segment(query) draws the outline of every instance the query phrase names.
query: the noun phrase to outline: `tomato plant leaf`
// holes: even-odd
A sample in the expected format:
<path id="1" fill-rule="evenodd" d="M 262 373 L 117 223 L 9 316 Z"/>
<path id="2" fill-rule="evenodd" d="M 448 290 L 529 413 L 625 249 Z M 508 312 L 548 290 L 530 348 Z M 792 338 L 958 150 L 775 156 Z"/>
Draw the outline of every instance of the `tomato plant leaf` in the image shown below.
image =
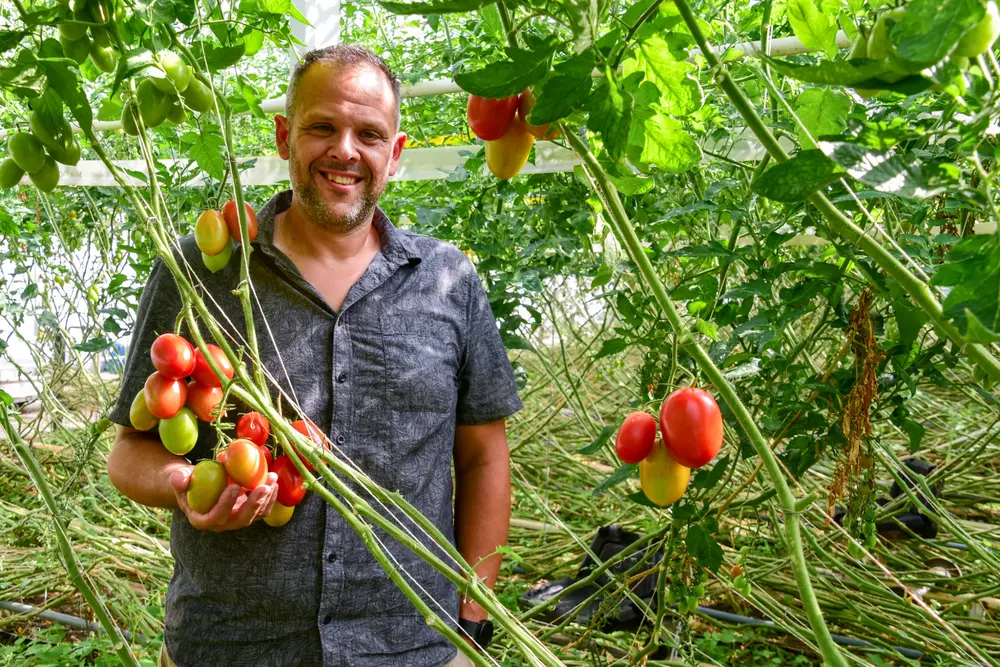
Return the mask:
<path id="1" fill-rule="evenodd" d="M 493 3 L 497 0 L 431 0 L 427 2 L 398 2 L 391 0 L 378 0 L 380 5 L 388 11 L 395 14 L 415 14 L 424 15 L 471 12 Z"/>
<path id="2" fill-rule="evenodd" d="M 604 341 L 600 350 L 596 354 L 593 359 L 597 360 L 607 356 L 619 353 L 628 348 L 629 344 L 627 340 L 622 338 L 613 338 Z"/>
<path id="3" fill-rule="evenodd" d="M 216 180 L 221 180 L 224 174 L 225 166 L 225 142 L 217 126 L 209 126 L 199 133 L 193 132 L 186 132 L 181 138 L 183 142 L 190 146 L 187 150 L 188 154 L 198 165 L 202 170 Z"/>
<path id="4" fill-rule="evenodd" d="M 587 50 L 563 62 L 556 64 L 548 75 L 534 90 L 536 101 L 527 118 L 528 122 L 534 125 L 542 125 L 562 119 L 587 102 L 593 85 L 594 54 L 593 50 Z"/>
<path id="5" fill-rule="evenodd" d="M 795 107 L 796 114 L 802 122 L 808 134 L 801 128 L 796 129 L 802 148 L 807 149 L 815 148 L 814 140 L 826 135 L 839 134 L 846 126 L 846 118 L 853 105 L 851 98 L 845 93 L 826 87 L 822 88 L 807 88 L 796 98 Z"/>
<path id="6" fill-rule="evenodd" d="M 0 53 L 6 52 L 6 51 L 19 45 L 28 32 L 24 30 L 5 30 L 0 32 Z"/>
<path id="7" fill-rule="evenodd" d="M 694 488 L 703 489 L 711 489 L 720 481 L 728 468 L 730 459 L 728 455 L 719 459 L 711 469 L 702 469 L 697 472 L 692 483 Z"/>
<path id="8" fill-rule="evenodd" d="M 48 83 L 62 99 L 81 128 L 89 132 L 92 125 L 93 113 L 89 100 L 82 87 L 78 69 L 75 62 L 66 58 L 48 59 L 44 58 L 38 60 L 39 67 L 43 70 L 47 78 Z"/>
<path id="9" fill-rule="evenodd" d="M 822 61 L 818 63 L 806 65 L 793 63 L 761 55 L 761 59 L 777 71 L 784 75 L 802 82 L 820 85 L 830 85 L 842 87 L 847 87 L 874 79 L 880 74 L 891 72 L 891 65 L 886 61 L 858 60 Z"/>
<path id="10" fill-rule="evenodd" d="M 922 166 L 916 162 L 905 162 L 901 156 L 891 151 L 878 151 L 848 142 L 829 142 L 821 141 L 816 145 L 823 153 L 846 171 L 854 178 L 879 191 L 911 199 L 922 199 L 936 195 L 944 189 L 940 186 L 931 184 Z"/>
<path id="11" fill-rule="evenodd" d="M 575 53 L 579 53 L 591 47 L 596 40 L 599 33 L 602 4 L 601 0 L 564 0 L 560 3 L 569 21 L 570 27 L 573 33 L 573 49 Z"/>
<path id="12" fill-rule="evenodd" d="M 972 235 L 953 247 L 948 256 L 947 262 L 939 267 L 932 279 L 932 284 L 952 287 L 942 304 L 945 315 L 954 321 L 959 330 L 973 342 L 987 343 L 1000 340 L 1000 235 Z"/>
<path id="13" fill-rule="evenodd" d="M 526 88 L 540 81 L 549 71 L 553 50 L 547 46 L 540 51 L 511 50 L 511 60 L 493 62 L 478 70 L 460 73 L 455 76 L 456 83 L 468 93 L 491 99 L 499 99 L 520 93 Z"/>
<path id="14" fill-rule="evenodd" d="M 984 3 L 979 0 L 912 0 L 907 5 L 901 20 L 893 26 L 889 36 L 895 47 L 895 56 L 919 69 L 936 63 L 948 55 L 964 32 L 978 23 L 985 16 Z"/>
<path id="15" fill-rule="evenodd" d="M 599 495 L 610 488 L 620 484 L 635 475 L 638 470 L 638 464 L 623 464 L 608 477 L 595 487 L 593 494 L 594 496 Z"/>
<path id="16" fill-rule="evenodd" d="M 802 150 L 789 160 L 770 169 L 754 181 L 751 188 L 753 192 L 767 198 L 786 203 L 801 201 L 839 179 L 844 172 L 820 150 Z"/>
<path id="17" fill-rule="evenodd" d="M 837 28 L 836 9 L 831 13 L 827 11 L 829 3 L 822 0 L 788 0 L 786 6 L 786 13 L 795 36 L 808 48 L 824 51 L 831 60 L 837 54 L 836 36 Z"/>
<path id="18" fill-rule="evenodd" d="M 723 551 L 704 525 L 699 523 L 689 526 L 685 542 L 689 554 L 695 559 L 698 564 L 711 572 L 715 572 L 723 562 Z"/>
<path id="19" fill-rule="evenodd" d="M 699 164 L 702 156 L 700 147 L 694 139 L 682 126 L 680 122 L 659 112 L 644 119 L 642 123 L 632 123 L 629 139 L 629 160 L 648 173 L 653 165 L 669 173 L 682 173 Z"/>
<path id="20" fill-rule="evenodd" d="M 647 80 L 655 84 L 661 94 L 659 102 L 665 113 L 675 116 L 685 116 L 701 108 L 704 101 L 701 84 L 689 74 L 696 68 L 692 64 L 676 58 L 669 43 L 660 35 L 652 35 L 640 41 L 633 55 L 623 62 L 623 74 L 627 76 L 636 71 L 643 72 Z"/>
<path id="21" fill-rule="evenodd" d="M 664 509 L 650 500 L 646 497 L 644 492 L 640 490 L 626 496 L 627 500 L 642 506 L 648 507 L 659 510 Z"/>
<path id="22" fill-rule="evenodd" d="M 598 436 L 593 442 L 577 451 L 578 454 L 589 455 L 599 452 L 606 442 L 608 442 L 617 429 L 617 425 L 608 425 L 603 428 Z"/>
<path id="23" fill-rule="evenodd" d="M 616 160 L 624 152 L 629 135 L 632 114 L 633 100 L 630 94 L 621 90 L 609 71 L 598 84 L 591 95 L 589 102 L 590 111 L 587 127 L 602 136 L 605 148 L 610 156 Z"/>
<path id="24" fill-rule="evenodd" d="M 100 351 L 106 349 L 111 346 L 111 342 L 104 338 L 94 338 L 84 342 L 74 345 L 72 349 L 86 353 L 91 353 Z"/>
<path id="25" fill-rule="evenodd" d="M 200 61 L 204 56 L 204 61 L 211 72 L 216 72 L 231 66 L 238 62 L 244 55 L 246 51 L 246 43 L 241 40 L 234 44 L 225 46 L 204 41 L 197 45 L 192 46 L 192 51 Z M 202 49 L 204 49 L 204 54 L 202 57 Z"/>

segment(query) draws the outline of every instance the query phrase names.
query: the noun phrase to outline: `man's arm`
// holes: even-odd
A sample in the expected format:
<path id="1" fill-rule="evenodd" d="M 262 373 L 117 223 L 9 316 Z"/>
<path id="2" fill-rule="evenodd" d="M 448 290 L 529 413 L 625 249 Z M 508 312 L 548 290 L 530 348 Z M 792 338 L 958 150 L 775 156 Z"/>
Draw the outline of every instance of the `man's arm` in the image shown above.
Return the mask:
<path id="1" fill-rule="evenodd" d="M 476 566 L 477 574 L 490 588 L 494 587 L 501 566 L 501 555 L 495 555 L 480 563 L 482 559 L 494 553 L 498 547 L 506 544 L 508 535 L 511 501 L 510 470 L 509 453 L 504 419 L 480 425 L 456 427 L 454 455 L 456 472 L 455 535 L 458 550 L 469 564 Z M 477 603 L 462 599 L 460 617 L 474 622 L 487 619 L 488 613 Z"/>
<path id="2" fill-rule="evenodd" d="M 167 451 L 155 435 L 120 425 L 107 465 L 110 481 L 123 495 L 143 505 L 183 510 L 193 527 L 201 530 L 220 531 L 242 528 L 269 514 L 276 498 L 277 488 L 275 473 L 269 472 L 266 482 L 244 495 L 239 486 L 233 483 L 225 489 L 214 507 L 207 513 L 197 513 L 188 506 L 186 495 L 188 483 L 193 466 L 184 459 Z"/>

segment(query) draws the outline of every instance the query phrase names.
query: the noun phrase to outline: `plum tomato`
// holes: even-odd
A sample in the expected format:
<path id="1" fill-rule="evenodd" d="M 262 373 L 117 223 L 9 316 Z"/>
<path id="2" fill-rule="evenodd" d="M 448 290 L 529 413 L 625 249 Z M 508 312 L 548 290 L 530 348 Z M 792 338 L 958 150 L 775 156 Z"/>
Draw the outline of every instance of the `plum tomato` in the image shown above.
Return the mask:
<path id="1" fill-rule="evenodd" d="M 197 443 L 199 432 L 197 418 L 191 408 L 183 407 L 173 416 L 167 419 L 160 419 L 158 431 L 161 442 L 168 451 L 179 456 L 184 456 L 192 450 Z"/>
<path id="2" fill-rule="evenodd" d="M 519 95 L 514 95 L 500 99 L 490 99 L 470 94 L 467 104 L 467 116 L 469 124 L 474 134 L 479 138 L 485 140 L 493 140 L 500 139 L 506 132 L 515 116 L 519 101 Z"/>
<path id="3" fill-rule="evenodd" d="M 140 390 L 135 396 L 131 405 L 129 414 L 131 423 L 134 428 L 141 431 L 148 431 L 157 426 L 159 420 L 149 410 L 145 402 L 144 391 Z"/>
<path id="4" fill-rule="evenodd" d="M 660 412 L 660 427 L 663 440 L 668 451 L 680 464 L 689 468 L 700 468 L 712 460 L 720 451 L 723 441 L 723 423 L 720 409 L 714 398 L 705 390 L 698 388 L 682 388 L 669 395 L 662 404 Z"/>
<path id="5" fill-rule="evenodd" d="M 264 518 L 264 522 L 271 527 L 280 527 L 286 524 L 291 518 L 294 511 L 294 507 L 286 506 L 279 503 L 275 502 L 270 513 Z"/>
<path id="6" fill-rule="evenodd" d="M 194 231 L 195 240 L 200 251 L 206 255 L 214 256 L 223 252 L 230 240 L 230 234 L 225 221 L 220 213 L 214 210 L 205 210 L 197 219 Z"/>
<path id="7" fill-rule="evenodd" d="M 643 412 L 633 412 L 625 418 L 618 432 L 615 443 L 616 452 L 621 462 L 635 464 L 643 460 L 652 450 L 657 435 L 657 424 L 653 416 Z"/>
<path id="8" fill-rule="evenodd" d="M 236 426 L 236 434 L 238 438 L 243 438 L 248 439 L 259 445 L 263 445 L 266 441 L 270 434 L 270 425 L 267 419 L 259 413 L 254 411 L 245 414 L 241 416 Z"/>
<path id="9" fill-rule="evenodd" d="M 195 349 L 195 366 L 191 374 L 192 379 L 196 382 L 203 385 L 214 387 L 222 387 L 222 382 L 213 372 L 211 367 L 205 358 L 200 349 Z M 207 344 L 207 348 L 224 374 L 228 381 L 234 377 L 234 369 L 222 349 L 215 345 L 211 344 Z"/>
<path id="10" fill-rule="evenodd" d="M 164 333 L 157 337 L 152 344 L 150 352 L 153 365 L 160 373 L 169 378 L 176 379 L 185 378 L 194 371 L 195 361 L 194 348 L 187 340 L 173 333 Z"/>
<path id="11" fill-rule="evenodd" d="M 223 463 L 230 478 L 243 487 L 252 490 L 264 482 L 268 471 L 264 460 L 257 445 L 247 439 L 237 439 L 230 443 L 226 449 Z"/>
<path id="12" fill-rule="evenodd" d="M 222 207 L 222 214 L 228 229 L 230 236 L 237 241 L 242 241 L 241 231 L 237 205 L 235 200 L 231 200 Z M 247 216 L 247 223 L 249 240 L 252 244 L 257 235 L 258 227 L 257 219 L 253 208 L 248 203 L 244 202 L 245 209 Z"/>
<path id="13" fill-rule="evenodd" d="M 266 445 L 260 444 L 258 447 L 263 458 L 266 466 L 269 471 L 272 469 L 272 464 L 273 464 L 271 451 Z"/>
<path id="14" fill-rule="evenodd" d="M 218 461 L 207 459 L 199 462 L 195 465 L 190 477 L 186 496 L 188 504 L 195 512 L 203 514 L 209 512 L 215 505 L 228 484 L 228 478 L 224 466 Z"/>
<path id="15" fill-rule="evenodd" d="M 292 460 L 286 455 L 282 455 L 275 459 L 272 470 L 276 473 L 278 487 L 277 502 L 286 506 L 294 506 L 301 502 L 306 493 L 304 478 Z"/>
<path id="16" fill-rule="evenodd" d="M 159 419 L 169 419 L 184 407 L 187 396 L 187 386 L 183 380 L 170 378 L 157 371 L 151 374 L 147 379 L 144 385 L 144 400 L 150 413 Z"/>
<path id="17" fill-rule="evenodd" d="M 201 421 L 213 422 L 217 416 L 225 417 L 225 411 L 222 407 L 223 397 L 223 390 L 219 387 L 203 385 L 197 382 L 190 382 L 188 386 L 186 403 Z M 219 415 L 216 410 L 221 411 Z"/>
<path id="18" fill-rule="evenodd" d="M 690 469 L 677 462 L 667 450 L 662 441 L 657 441 L 649 455 L 639 463 L 640 483 L 643 492 L 647 499 L 662 508 L 675 502 L 684 494 L 690 478 Z"/>

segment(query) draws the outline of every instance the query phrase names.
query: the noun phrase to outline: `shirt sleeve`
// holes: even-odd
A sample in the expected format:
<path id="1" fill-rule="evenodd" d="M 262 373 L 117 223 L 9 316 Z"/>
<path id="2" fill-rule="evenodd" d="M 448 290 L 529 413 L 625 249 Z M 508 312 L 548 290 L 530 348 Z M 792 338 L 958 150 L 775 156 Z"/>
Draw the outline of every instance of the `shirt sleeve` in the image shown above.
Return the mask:
<path id="1" fill-rule="evenodd" d="M 468 265 L 467 327 L 459 371 L 457 416 L 455 421 L 459 425 L 477 425 L 509 417 L 521 409 L 523 405 L 519 397 L 512 368 L 485 291 L 471 263 L 463 256 Z"/>

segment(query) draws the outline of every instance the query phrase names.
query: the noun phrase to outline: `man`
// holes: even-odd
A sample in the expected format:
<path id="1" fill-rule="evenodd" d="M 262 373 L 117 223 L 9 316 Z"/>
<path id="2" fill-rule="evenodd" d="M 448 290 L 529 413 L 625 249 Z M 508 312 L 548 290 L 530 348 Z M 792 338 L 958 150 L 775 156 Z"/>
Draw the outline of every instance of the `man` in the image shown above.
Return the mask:
<path id="1" fill-rule="evenodd" d="M 358 47 L 340 46 L 309 52 L 292 73 L 284 115 L 275 117 L 279 155 L 288 161 L 292 191 L 278 194 L 259 212 L 259 231 L 249 263 L 260 354 L 267 372 L 344 455 L 381 485 L 398 491 L 439 527 L 491 587 L 501 564 L 498 556 L 479 562 L 506 541 L 510 506 L 509 462 L 504 419 L 521 408 L 510 366 L 484 292 L 469 260 L 458 250 L 442 242 L 394 228 L 376 204 L 390 175 L 396 172 L 406 137 L 399 129 L 399 82 L 379 58 Z M 180 666 L 301 665 L 332 667 L 436 667 L 470 662 L 429 626 L 389 579 L 348 524 L 315 493 L 308 493 L 286 526 L 272 529 L 259 520 L 269 512 L 276 498 L 275 475 L 246 495 L 231 485 L 208 514 L 193 513 L 184 498 L 192 463 L 167 452 L 154 435 L 129 428 L 128 407 L 152 369 L 147 350 L 156 335 L 173 329 L 180 306 L 178 291 L 162 262 L 156 262 L 142 297 L 121 395 L 111 418 L 121 426 L 107 465 L 111 482 L 125 495 L 142 504 L 175 509 L 170 535 L 176 568 L 166 598 L 163 664 Z M 442 619 L 462 618 L 467 634 L 489 633 L 485 612 L 411 552 L 379 530 L 375 531 L 401 571 Z M 193 240 L 186 236 L 179 245 L 184 266 L 229 335 L 239 344 L 245 334 L 244 314 L 233 293 L 240 279 L 238 258 L 214 275 L 203 269 Z M 190 462 L 210 456 L 219 437 L 205 423 Z M 455 464 L 455 504 L 452 512 L 451 461 Z M 405 520 L 403 524 L 427 544 L 420 530 Z"/>

